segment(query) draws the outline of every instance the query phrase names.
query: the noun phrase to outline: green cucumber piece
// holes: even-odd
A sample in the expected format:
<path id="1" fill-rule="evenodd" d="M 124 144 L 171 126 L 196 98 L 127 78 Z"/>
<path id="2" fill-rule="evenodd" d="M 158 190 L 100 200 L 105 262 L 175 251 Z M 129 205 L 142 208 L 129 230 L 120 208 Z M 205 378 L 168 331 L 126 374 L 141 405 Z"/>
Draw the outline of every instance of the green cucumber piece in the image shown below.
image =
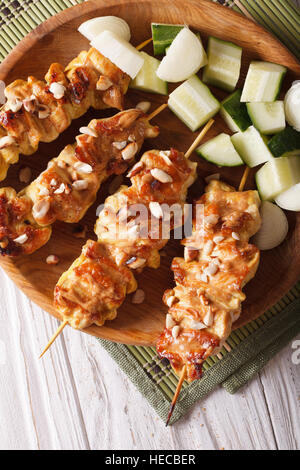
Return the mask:
<path id="1" fill-rule="evenodd" d="M 202 79 L 206 83 L 220 88 L 226 91 L 233 91 L 237 84 L 240 75 L 242 48 L 235 44 L 210 36 L 208 42 L 208 48 L 207 52 L 208 56 L 208 64 L 205 66 Z"/>
<path id="2" fill-rule="evenodd" d="M 268 146 L 274 157 L 288 156 L 295 155 L 300 155 L 300 132 L 298 132 L 288 125 L 283 131 L 277 134 L 270 139 L 268 143 Z"/>
<path id="3" fill-rule="evenodd" d="M 294 156 L 274 158 L 266 163 L 256 174 L 256 182 L 259 193 L 262 200 L 274 200 L 279 194 L 300 182 L 300 157 Z"/>
<path id="4" fill-rule="evenodd" d="M 251 168 L 268 161 L 274 159 L 264 140 L 260 134 L 255 128 L 254 126 L 250 126 L 245 132 L 241 132 L 234 134 L 231 138 L 233 144 L 239 154 L 246 164 Z"/>
<path id="5" fill-rule="evenodd" d="M 181 120 L 193 131 L 197 130 L 200 126 L 204 124 L 220 110 L 220 103 L 212 94 L 207 86 L 195 75 L 194 75 L 179 86 L 169 95 L 168 106 L 177 116 Z"/>
<path id="6" fill-rule="evenodd" d="M 134 89 L 166 95 L 168 94 L 168 87 L 167 82 L 163 81 L 157 76 L 156 71 L 159 65 L 160 65 L 160 61 L 144 52 L 139 53 L 144 57 L 144 63 L 141 69 L 135 79 L 131 82 L 130 87 Z"/>
<path id="7" fill-rule="evenodd" d="M 203 144 L 196 149 L 197 154 L 206 160 L 219 166 L 226 166 L 231 167 L 243 165 L 244 163 L 235 149 L 228 134 L 222 133 L 221 134 Z"/>
<path id="8" fill-rule="evenodd" d="M 269 135 L 274 134 L 280 132 L 286 128 L 285 116 L 284 105 L 283 101 L 274 101 L 265 103 L 255 102 L 246 104 L 249 115 L 255 127 L 263 134 Z"/>
<path id="9" fill-rule="evenodd" d="M 170 45 L 179 32 L 183 29 L 183 25 L 162 24 L 160 23 L 152 23 L 151 25 L 154 55 L 161 55 L 165 53 L 165 49 Z"/>
<path id="10" fill-rule="evenodd" d="M 271 102 L 276 100 L 279 95 L 283 79 L 287 71 L 286 67 L 275 63 L 259 61 L 252 61 L 250 64 L 244 85 L 241 100 L 243 102 Z"/>
<path id="11" fill-rule="evenodd" d="M 245 103 L 241 103 L 240 100 L 242 92 L 240 89 L 238 89 L 224 100 L 222 101 L 220 113 L 226 123 L 231 131 L 234 132 L 245 131 L 251 125 L 251 121 L 249 117 Z"/>

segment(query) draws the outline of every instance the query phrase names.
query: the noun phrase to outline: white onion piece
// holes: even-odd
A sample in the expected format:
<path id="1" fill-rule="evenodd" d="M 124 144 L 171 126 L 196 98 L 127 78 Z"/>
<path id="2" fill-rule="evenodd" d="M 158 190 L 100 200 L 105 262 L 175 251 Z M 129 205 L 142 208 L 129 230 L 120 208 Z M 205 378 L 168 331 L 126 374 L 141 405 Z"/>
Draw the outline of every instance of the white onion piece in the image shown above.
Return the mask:
<path id="1" fill-rule="evenodd" d="M 260 211 L 262 219 L 262 224 L 260 230 L 253 236 L 252 242 L 261 250 L 269 250 L 274 248 L 281 244 L 284 240 L 288 232 L 288 223 L 287 218 L 285 214 L 281 208 L 274 204 L 268 201 L 262 202 Z"/>
<path id="2" fill-rule="evenodd" d="M 130 29 L 126 21 L 121 18 L 114 16 L 105 16 L 93 18 L 83 23 L 79 26 L 78 31 L 89 40 L 91 41 L 104 31 L 109 31 L 114 33 L 126 41 L 130 41 L 131 34 Z"/>
<path id="3" fill-rule="evenodd" d="M 130 43 L 119 37 L 116 34 L 109 31 L 105 31 L 92 40 L 91 45 L 97 49 L 102 54 L 106 57 L 124 72 L 128 74 L 133 80 L 144 64 L 144 58 Z"/>
<path id="4" fill-rule="evenodd" d="M 284 100 L 285 112 L 287 121 L 296 131 L 300 132 L 300 80 L 294 82 L 289 90 L 286 95 Z"/>
<path id="5" fill-rule="evenodd" d="M 300 211 L 300 183 L 298 183 L 282 193 L 275 199 L 275 202 L 283 209 L 293 211 Z"/>
<path id="6" fill-rule="evenodd" d="M 156 72 L 158 77 L 164 81 L 173 82 L 179 82 L 187 79 L 207 63 L 207 57 L 201 42 L 200 40 L 189 28 L 185 27 L 176 36 L 168 50 L 166 55 L 162 60 Z"/>

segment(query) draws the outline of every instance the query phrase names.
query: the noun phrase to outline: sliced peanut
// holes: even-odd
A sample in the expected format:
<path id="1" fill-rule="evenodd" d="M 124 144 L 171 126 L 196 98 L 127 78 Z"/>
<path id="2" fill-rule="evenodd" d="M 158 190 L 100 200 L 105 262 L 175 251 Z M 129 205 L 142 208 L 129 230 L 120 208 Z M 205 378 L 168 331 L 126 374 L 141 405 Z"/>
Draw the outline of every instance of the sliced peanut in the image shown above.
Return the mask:
<path id="1" fill-rule="evenodd" d="M 177 338 L 179 335 L 180 331 L 180 327 L 181 326 L 177 325 L 173 327 L 172 330 L 172 335 L 174 339 L 178 339 Z"/>
<path id="2" fill-rule="evenodd" d="M 46 263 L 49 265 L 57 265 L 59 262 L 60 261 L 58 256 L 54 255 L 49 255 L 46 259 Z"/>
<path id="3" fill-rule="evenodd" d="M 135 304 L 140 304 L 144 302 L 145 298 L 145 292 L 141 289 L 137 289 L 132 298 L 132 303 Z"/>
<path id="4" fill-rule="evenodd" d="M 63 85 L 57 82 L 54 82 L 50 84 L 49 90 L 53 95 L 55 99 L 60 99 L 64 96 L 66 89 Z"/>
<path id="5" fill-rule="evenodd" d="M 150 202 L 149 204 L 149 208 L 151 213 L 154 217 L 158 219 L 163 218 L 163 211 L 159 203 L 157 202 Z"/>
<path id="6" fill-rule="evenodd" d="M 139 102 L 136 106 L 136 109 L 138 109 L 145 113 L 147 113 L 149 110 L 151 106 L 151 103 L 148 101 L 143 101 Z"/>
<path id="7" fill-rule="evenodd" d="M 93 169 L 92 166 L 86 163 L 78 161 L 74 165 L 75 170 L 79 172 L 80 173 L 84 174 L 88 174 L 92 173 Z"/>
<path id="8" fill-rule="evenodd" d="M 169 174 L 162 170 L 157 168 L 155 168 L 150 171 L 150 172 L 153 177 L 154 178 L 158 181 L 162 183 L 170 183 L 174 180 L 173 179 Z"/>
<path id="9" fill-rule="evenodd" d="M 89 127 L 85 126 L 87 127 L 80 127 L 79 132 L 85 135 L 88 135 L 92 137 L 98 137 L 98 136 L 97 132 L 93 129 Z"/>
<path id="10" fill-rule="evenodd" d="M 28 167 L 22 167 L 19 173 L 19 181 L 26 184 L 30 182 L 31 177 L 32 173 L 31 169 Z"/>
<path id="11" fill-rule="evenodd" d="M 27 234 L 23 234 L 21 235 L 15 239 L 14 240 L 15 243 L 23 245 L 21 244 L 23 244 L 28 240 L 28 236 Z"/>
<path id="12" fill-rule="evenodd" d="M 32 211 L 33 215 L 34 218 L 38 220 L 39 219 L 43 219 L 46 215 L 48 212 L 50 208 L 50 203 L 48 199 L 42 199 L 40 200 L 34 204 Z"/>
<path id="13" fill-rule="evenodd" d="M 80 191 L 82 190 L 86 190 L 88 187 L 88 181 L 84 180 L 77 180 L 73 182 L 72 187 L 76 190 Z"/>
<path id="14" fill-rule="evenodd" d="M 122 157 L 125 161 L 133 159 L 138 149 L 138 146 L 136 142 L 132 142 L 129 144 L 121 151 Z"/>
<path id="15" fill-rule="evenodd" d="M 12 136 L 8 136 L 8 135 L 1 138 L 0 139 L 0 149 L 7 147 L 16 143 L 16 141 Z"/>

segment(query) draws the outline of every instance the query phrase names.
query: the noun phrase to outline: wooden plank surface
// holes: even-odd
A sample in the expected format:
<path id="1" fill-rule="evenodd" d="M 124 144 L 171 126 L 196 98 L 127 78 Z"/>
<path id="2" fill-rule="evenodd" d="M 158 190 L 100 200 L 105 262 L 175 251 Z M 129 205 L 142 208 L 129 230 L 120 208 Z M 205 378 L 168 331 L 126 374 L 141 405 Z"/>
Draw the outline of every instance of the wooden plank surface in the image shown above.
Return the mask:
<path id="1" fill-rule="evenodd" d="M 14 285 L 1 270 L 0 277 L 0 449 L 157 449 L 300 449 L 300 366 L 292 363 L 292 343 L 266 366 L 263 372 L 239 393 L 232 396 L 220 388 L 196 406 L 190 413 L 174 426 L 166 429 L 147 402 L 99 345 L 96 339 L 68 329 L 42 361 L 38 361 L 38 355 L 58 323 L 27 299 Z"/>
<path id="2" fill-rule="evenodd" d="M 290 345 L 266 366 L 263 372 L 238 394 L 232 396 L 220 388 L 194 407 L 191 412 L 174 426 L 166 428 L 145 400 L 93 337 L 67 329 L 43 360 L 38 361 L 38 355 L 57 323 L 26 298 L 1 271 L 0 276 L 0 295 L 2 300 L 0 308 L 0 449 L 222 449 L 300 449 L 300 365 L 293 365 L 291 358 L 293 351 Z"/>

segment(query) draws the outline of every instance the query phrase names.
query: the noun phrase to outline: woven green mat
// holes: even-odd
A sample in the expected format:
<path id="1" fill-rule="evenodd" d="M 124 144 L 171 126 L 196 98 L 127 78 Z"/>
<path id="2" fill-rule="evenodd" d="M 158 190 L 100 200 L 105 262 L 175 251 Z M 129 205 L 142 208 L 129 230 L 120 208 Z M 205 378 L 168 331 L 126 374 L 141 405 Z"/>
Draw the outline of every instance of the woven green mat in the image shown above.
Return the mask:
<path id="1" fill-rule="evenodd" d="M 172 419 L 172 424 L 186 413 L 194 403 L 205 396 L 217 386 L 221 385 L 230 393 L 234 393 L 248 381 L 279 351 L 293 339 L 300 331 L 300 281 L 283 299 L 256 320 L 232 333 L 227 341 L 228 347 L 223 349 L 218 356 L 209 358 L 204 365 L 204 374 L 202 379 L 191 384 L 184 383 L 180 397 Z M 153 407 L 161 418 L 165 421 L 178 379 L 171 370 L 168 361 L 159 359 L 154 348 L 127 346 L 99 340 L 101 344 L 115 360 Z M 3 60 L 13 47 L 31 30 L 46 19 L 64 9 L 83 2 L 83 0 L 1 0 L 0 5 L 0 60 Z M 300 11 L 291 0 L 212 0 L 247 15 L 251 15 L 256 21 L 274 34 L 300 59 Z"/>

